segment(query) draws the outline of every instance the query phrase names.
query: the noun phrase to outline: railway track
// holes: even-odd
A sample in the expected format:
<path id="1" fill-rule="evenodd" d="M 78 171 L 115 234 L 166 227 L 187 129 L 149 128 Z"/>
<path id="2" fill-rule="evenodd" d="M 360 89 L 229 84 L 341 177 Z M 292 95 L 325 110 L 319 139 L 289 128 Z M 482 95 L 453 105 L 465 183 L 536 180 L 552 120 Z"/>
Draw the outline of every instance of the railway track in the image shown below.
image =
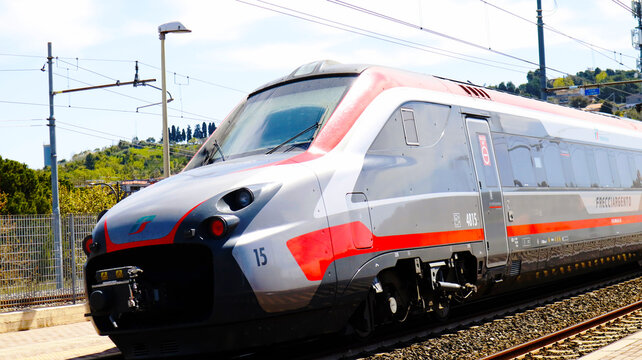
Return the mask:
<path id="1" fill-rule="evenodd" d="M 578 358 L 616 341 L 642 328 L 642 300 L 631 304 L 573 326 L 564 329 L 484 358 L 483 360 L 506 360 L 515 358 L 526 359 L 557 359 L 561 360 Z"/>
<path id="2" fill-rule="evenodd" d="M 535 313 L 539 309 L 558 304 L 563 308 L 565 300 L 587 296 L 591 297 L 595 291 L 631 281 L 642 282 L 641 273 L 638 271 L 634 274 L 602 280 L 596 283 L 587 284 L 543 297 L 539 295 L 526 301 L 523 299 L 532 296 L 532 292 L 526 293 L 520 299 L 511 299 L 509 304 L 505 303 L 490 305 L 493 301 L 497 304 L 497 299 L 471 306 L 490 309 L 490 311 L 475 311 L 468 307 L 459 308 L 459 314 L 447 324 L 427 327 L 424 325 L 405 330 L 401 334 L 387 335 L 359 346 L 352 345 L 313 356 L 302 356 L 301 359 L 333 359 L 337 358 L 352 359 L 393 359 L 404 358 L 477 359 L 496 354 L 501 350 L 525 342 L 518 339 L 507 339 L 514 334 L 492 330 L 493 324 L 505 322 L 519 323 L 520 314 Z M 465 342 L 472 343 L 489 342 L 495 340 L 514 344 L 498 349 L 482 345 L 466 354 L 457 353 L 457 347 L 448 345 Z M 525 359 L 551 359 L 548 354 Z M 619 313 L 615 311 L 604 316 L 607 321 Z M 477 338 L 469 334 L 477 330 L 484 336 Z M 642 307 L 642 301 L 637 301 L 633 307 Z M 513 358 L 519 355 L 509 355 L 501 359 Z M 515 328 L 514 332 L 525 331 Z M 441 354 L 439 348 L 446 349 Z M 581 327 L 590 326 L 588 322 Z M 452 353 L 448 354 L 448 349 L 452 349 Z M 621 336 L 608 343 L 618 340 Z M 439 341 L 431 344 L 434 339 Z"/>
<path id="3" fill-rule="evenodd" d="M 51 294 L 36 296 L 4 299 L 0 299 L 0 311 L 10 311 L 18 309 L 44 305 L 57 305 L 85 300 L 86 296 L 84 294 L 63 293 L 65 294 Z"/>
<path id="4" fill-rule="evenodd" d="M 443 340 L 458 343 L 471 341 L 467 334 L 478 329 L 487 336 L 486 340 L 496 335 L 489 333 L 483 326 L 517 318 L 520 314 L 534 312 L 539 308 L 557 304 L 569 299 L 586 296 L 597 289 L 606 289 L 624 282 L 637 281 L 642 283 L 642 272 L 638 271 L 622 276 L 607 278 L 601 281 L 580 285 L 572 289 L 567 289 L 542 298 L 541 293 L 552 293 L 550 289 L 541 288 L 515 296 L 508 302 L 498 303 L 497 298 L 457 309 L 452 320 L 448 323 L 428 325 L 426 321 L 417 320 L 407 326 L 378 334 L 368 341 L 356 343 L 351 339 L 339 336 L 331 336 L 298 343 L 254 350 L 250 352 L 230 354 L 218 354 L 217 358 L 224 357 L 250 360 L 264 358 L 322 359 L 353 359 L 368 358 L 377 359 L 422 358 L 459 359 L 464 358 L 457 350 L 441 343 L 431 345 L 430 341 Z M 637 324 L 642 324 L 642 310 L 629 310 L 640 318 L 640 323 L 630 319 L 616 324 L 610 318 L 616 316 L 622 310 L 604 315 L 602 323 L 615 324 L 610 327 L 603 327 L 590 334 L 586 328 L 591 326 L 588 321 L 574 327 L 587 334 L 588 339 L 577 337 L 559 343 L 566 344 L 573 344 L 587 353 L 616 340 L 624 336 L 615 336 L 616 328 L 626 328 L 632 331 L 637 330 Z M 549 341 L 549 345 L 523 345 L 531 350 L 536 347 L 541 349 L 536 353 L 521 356 L 525 359 L 570 359 L 568 350 L 551 346 Z M 501 352 L 484 349 L 476 353 L 465 354 L 470 358 L 504 359 L 519 356 L 512 352 L 500 358 Z M 112 353 L 94 357 L 98 359 L 121 359 L 123 355 Z M 441 347 L 445 354 L 421 353 L 424 349 Z M 547 336 L 540 336 L 556 340 L 563 338 L 562 332 Z M 642 298 L 629 308 L 642 308 Z M 199 359 L 210 359 L 211 355 L 204 354 Z M 491 310 L 473 310 L 482 308 Z"/>

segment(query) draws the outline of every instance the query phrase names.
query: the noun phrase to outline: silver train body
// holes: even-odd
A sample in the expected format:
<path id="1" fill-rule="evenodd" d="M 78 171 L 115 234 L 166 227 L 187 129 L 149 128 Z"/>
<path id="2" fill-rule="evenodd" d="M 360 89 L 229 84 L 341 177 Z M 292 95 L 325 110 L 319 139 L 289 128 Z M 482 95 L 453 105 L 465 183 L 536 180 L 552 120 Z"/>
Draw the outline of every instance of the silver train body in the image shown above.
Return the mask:
<path id="1" fill-rule="evenodd" d="M 302 66 L 293 73 L 254 92 L 228 116 L 183 171 L 123 200 L 103 215 L 87 243 L 86 285 L 93 320 L 100 334 L 109 335 L 129 359 L 254 347 L 348 329 L 365 335 L 381 323 L 403 321 L 414 314 L 430 312 L 444 318 L 452 304 L 635 261 L 642 246 L 642 123 L 574 110 L 435 77 L 375 66 L 352 66 L 320 62 Z"/>

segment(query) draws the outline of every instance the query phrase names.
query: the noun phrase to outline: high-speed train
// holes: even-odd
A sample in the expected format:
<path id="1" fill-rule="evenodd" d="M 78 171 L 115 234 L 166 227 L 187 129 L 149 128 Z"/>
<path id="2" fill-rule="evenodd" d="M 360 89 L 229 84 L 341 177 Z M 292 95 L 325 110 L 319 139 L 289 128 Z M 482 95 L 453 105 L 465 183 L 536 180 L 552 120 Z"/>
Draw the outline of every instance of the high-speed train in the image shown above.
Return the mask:
<path id="1" fill-rule="evenodd" d="M 430 312 L 443 319 L 454 304 L 622 264 L 637 262 L 642 248 L 642 122 L 580 111 L 450 80 L 378 66 L 345 65 L 324 61 L 303 65 L 289 75 L 260 87 L 239 104 L 214 132 L 182 172 L 130 196 L 113 207 L 100 220 L 84 244 L 88 257 L 84 272 L 92 319 L 99 333 L 110 337 L 127 358 L 144 358 L 248 348 L 347 330 L 365 336 L 380 324 L 399 322 L 420 313 Z"/>

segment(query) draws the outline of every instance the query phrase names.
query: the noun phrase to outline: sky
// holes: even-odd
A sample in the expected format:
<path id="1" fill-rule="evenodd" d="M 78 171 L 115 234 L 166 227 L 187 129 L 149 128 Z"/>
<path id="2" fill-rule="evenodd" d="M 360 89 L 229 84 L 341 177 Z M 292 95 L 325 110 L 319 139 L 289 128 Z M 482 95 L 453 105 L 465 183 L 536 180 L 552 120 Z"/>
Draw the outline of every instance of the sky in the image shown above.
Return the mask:
<path id="1" fill-rule="evenodd" d="M 152 85 L 161 88 L 159 24 L 180 20 L 192 33 L 167 34 L 165 45 L 168 90 L 174 100 L 169 105 L 169 124 L 184 128 L 205 122 L 219 123 L 250 92 L 265 83 L 290 73 L 300 65 L 318 60 L 329 59 L 345 63 L 364 63 L 390 66 L 482 85 L 496 85 L 501 82 L 526 83 L 526 73 L 538 68 L 536 0 L 253 0 L 109 1 L 87 0 L 0 0 L 0 157 L 26 163 L 32 170 L 44 167 L 43 145 L 49 143 L 48 75 L 46 71 L 47 42 L 53 43 L 53 91 L 134 80 L 135 61 L 139 61 L 139 79 L 158 79 Z M 612 0 L 542 0 L 546 52 L 547 76 L 550 80 L 590 68 L 634 70 L 639 52 L 631 46 L 631 30 L 638 24 L 632 15 Z M 124 86 L 54 95 L 58 160 L 69 159 L 75 154 L 117 144 L 121 140 L 160 138 L 162 128 L 161 91 L 147 86 Z"/>

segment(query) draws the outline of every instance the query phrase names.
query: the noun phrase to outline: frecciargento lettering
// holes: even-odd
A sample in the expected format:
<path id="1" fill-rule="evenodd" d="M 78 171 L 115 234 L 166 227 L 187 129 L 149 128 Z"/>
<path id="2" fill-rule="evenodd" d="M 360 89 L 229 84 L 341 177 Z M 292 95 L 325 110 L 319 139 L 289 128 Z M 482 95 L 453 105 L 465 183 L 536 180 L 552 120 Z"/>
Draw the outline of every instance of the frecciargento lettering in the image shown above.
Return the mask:
<path id="1" fill-rule="evenodd" d="M 604 208 L 625 207 L 630 207 L 632 204 L 632 200 L 631 196 L 599 196 L 595 198 L 595 204 L 596 208 Z"/>

